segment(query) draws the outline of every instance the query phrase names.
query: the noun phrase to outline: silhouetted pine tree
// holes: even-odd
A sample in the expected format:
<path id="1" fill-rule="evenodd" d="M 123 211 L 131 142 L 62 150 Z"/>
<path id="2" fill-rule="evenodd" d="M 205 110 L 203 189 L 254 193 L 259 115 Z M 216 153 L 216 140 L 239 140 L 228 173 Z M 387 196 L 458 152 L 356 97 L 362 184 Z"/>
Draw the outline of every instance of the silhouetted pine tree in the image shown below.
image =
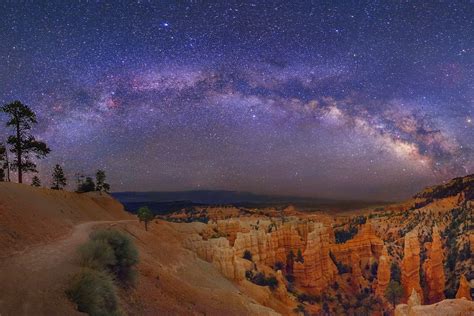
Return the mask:
<path id="1" fill-rule="evenodd" d="M 96 188 L 95 186 L 96 191 L 102 191 L 107 192 L 110 190 L 110 186 L 109 184 L 105 182 L 106 178 L 105 171 L 101 170 L 98 170 L 96 174 Z"/>
<path id="2" fill-rule="evenodd" d="M 35 187 L 39 187 L 41 186 L 41 182 L 38 176 L 35 175 L 32 179 L 32 181 L 31 186 Z"/>
<path id="3" fill-rule="evenodd" d="M 95 184 L 92 178 L 90 177 L 86 177 L 84 181 L 80 181 L 78 184 L 78 187 L 76 191 L 77 192 L 81 193 L 95 191 Z"/>
<path id="4" fill-rule="evenodd" d="M 1 107 L 1 111 L 5 113 L 9 116 L 9 120 L 6 124 L 7 127 L 13 127 L 14 131 L 14 134 L 9 136 L 7 143 L 13 147 L 9 150 L 16 155 L 11 165 L 11 169 L 18 172 L 18 182 L 22 184 L 23 178 L 23 173 L 32 172 L 37 172 L 35 163 L 30 158 L 30 154 L 32 154 L 39 159 L 43 158 L 51 151 L 44 142 L 38 141 L 35 138 L 30 132 L 32 124 L 36 124 L 37 122 L 35 113 L 27 106 L 18 101 L 14 101 Z"/>
<path id="5" fill-rule="evenodd" d="M 54 167 L 52 178 L 53 176 L 51 189 L 60 190 L 61 190 L 67 185 L 66 180 L 67 180 L 64 174 L 64 172 L 62 168 L 59 164 L 56 164 L 55 169 Z"/>

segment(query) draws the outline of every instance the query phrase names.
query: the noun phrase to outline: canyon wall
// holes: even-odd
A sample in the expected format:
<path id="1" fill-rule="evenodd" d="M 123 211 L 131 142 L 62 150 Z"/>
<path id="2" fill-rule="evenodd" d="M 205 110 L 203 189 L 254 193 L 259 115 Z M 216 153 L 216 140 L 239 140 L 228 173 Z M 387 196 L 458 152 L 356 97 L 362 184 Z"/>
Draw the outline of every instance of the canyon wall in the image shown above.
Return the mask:
<path id="1" fill-rule="evenodd" d="M 351 259 L 351 255 L 355 254 L 359 257 L 361 266 L 363 267 L 371 264 L 381 256 L 384 243 L 375 233 L 375 231 L 369 222 L 361 227 L 359 231 L 355 236 L 355 237 L 342 244 L 336 244 L 331 247 L 331 251 L 341 263 L 352 266 L 354 263 L 354 258 Z"/>
<path id="2" fill-rule="evenodd" d="M 293 268 L 295 277 L 301 286 L 311 288 L 322 289 L 328 286 L 337 271 L 329 255 L 330 235 L 329 229 L 323 224 L 310 221 L 296 221 L 280 223 L 261 221 L 257 224 L 251 224 L 250 230 L 243 225 L 230 224 L 229 221 L 217 221 L 217 231 L 227 237 L 210 238 L 206 240 L 202 236 L 195 234 L 183 242 L 185 247 L 194 251 L 203 259 L 214 264 L 228 279 L 241 280 L 245 278 L 245 272 L 252 269 L 254 263 L 274 266 L 276 262 L 286 263 L 288 254 L 292 251 L 296 255 L 299 249 L 303 257 L 303 262 L 295 262 Z M 253 255 L 251 261 L 242 258 L 247 250 Z"/>

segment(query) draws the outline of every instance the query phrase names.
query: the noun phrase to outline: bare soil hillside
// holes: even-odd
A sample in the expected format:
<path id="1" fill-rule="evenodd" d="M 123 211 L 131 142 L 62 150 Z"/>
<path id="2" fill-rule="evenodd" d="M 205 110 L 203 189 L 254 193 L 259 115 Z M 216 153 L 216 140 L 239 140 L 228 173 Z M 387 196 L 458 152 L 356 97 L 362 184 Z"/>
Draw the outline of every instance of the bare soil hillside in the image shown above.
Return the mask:
<path id="1" fill-rule="evenodd" d="M 139 250 L 140 262 L 138 266 L 139 280 L 136 288 L 120 291 L 122 309 L 131 315 L 155 315 L 159 314 L 178 315 L 273 315 L 278 314 L 272 309 L 264 306 L 249 296 L 237 285 L 223 276 L 214 265 L 200 259 L 193 252 L 182 247 L 182 241 L 199 229 L 200 222 L 184 225 L 158 221 L 150 225 L 150 230 L 146 232 L 143 226 L 133 217 L 124 211 L 122 205 L 106 194 L 81 194 L 37 188 L 11 183 L 0 183 L 0 293 L 0 315 L 79 315 L 72 303 L 68 301 L 64 292 L 72 275 L 80 270 L 76 248 L 86 241 L 92 231 L 99 228 L 110 228 L 123 230 L 133 238 Z M 265 304 L 278 306 L 278 302 L 271 298 Z"/>
<path id="2" fill-rule="evenodd" d="M 96 192 L 92 193 L 79 194 L 71 192 L 37 188 L 21 184 L 0 182 L 0 258 L 9 256 L 13 253 L 38 244 L 50 242 L 68 234 L 76 224 L 88 221 L 130 219 L 131 215 L 125 212 L 122 205 L 117 201 L 106 194 Z"/>

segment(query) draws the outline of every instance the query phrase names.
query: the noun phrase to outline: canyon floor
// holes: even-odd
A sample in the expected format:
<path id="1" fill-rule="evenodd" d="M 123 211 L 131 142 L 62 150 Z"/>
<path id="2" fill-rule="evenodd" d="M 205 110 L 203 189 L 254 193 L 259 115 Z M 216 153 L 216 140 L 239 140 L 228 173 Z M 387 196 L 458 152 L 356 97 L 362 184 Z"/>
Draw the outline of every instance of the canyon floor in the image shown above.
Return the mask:
<path id="1" fill-rule="evenodd" d="M 79 194 L 0 182 L 0 315 L 79 315 L 74 304 L 68 301 L 64 292 L 72 275 L 80 270 L 76 250 L 96 228 L 119 229 L 131 236 L 139 250 L 138 283 L 134 288 L 119 290 L 122 309 L 129 315 L 381 315 L 474 315 L 471 284 L 473 277 L 473 216 L 474 176 L 454 180 L 441 186 L 429 188 L 403 203 L 334 216 L 325 211 L 301 212 L 291 206 L 283 209 L 246 209 L 229 206 L 186 209 L 154 220 L 148 230 L 117 201 L 106 194 L 94 193 Z M 386 289 L 395 278 L 404 291 L 395 310 L 385 296 Z M 391 270 L 393 265 L 400 267 L 398 275 Z"/>

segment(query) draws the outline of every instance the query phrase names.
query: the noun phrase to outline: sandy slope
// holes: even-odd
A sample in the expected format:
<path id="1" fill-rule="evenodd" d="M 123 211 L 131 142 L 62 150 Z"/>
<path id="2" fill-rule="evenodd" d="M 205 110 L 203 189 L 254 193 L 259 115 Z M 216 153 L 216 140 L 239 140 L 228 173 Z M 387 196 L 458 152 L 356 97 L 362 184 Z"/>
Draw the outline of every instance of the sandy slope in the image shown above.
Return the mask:
<path id="1" fill-rule="evenodd" d="M 0 282 L 1 286 L 0 297 L 0 312 L 1 316 L 10 315 L 69 315 L 73 313 L 72 304 L 68 303 L 64 295 L 65 286 L 71 274 L 79 269 L 76 260 L 76 250 L 79 245 L 85 242 L 94 227 L 117 225 L 131 220 L 125 221 L 94 221 L 76 225 L 68 237 L 43 245 L 38 246 L 0 261 Z"/>
<path id="2" fill-rule="evenodd" d="M 139 278 L 139 286 L 126 296 L 126 309 L 130 314 L 149 315 L 277 315 L 273 309 L 263 306 L 262 303 L 274 303 L 272 302 L 258 302 L 250 296 L 246 289 L 235 284 L 227 279 L 211 264 L 198 258 L 196 254 L 182 247 L 181 241 L 195 231 L 203 223 L 177 224 L 161 221 L 156 221 L 150 225 L 149 231 L 145 232 L 142 225 L 130 224 L 121 226 L 133 237 L 140 251 Z M 262 290 L 262 288 L 245 281 Z"/>
<path id="3" fill-rule="evenodd" d="M 101 194 L 97 192 L 82 194 L 64 191 L 59 191 L 42 188 L 35 188 L 28 185 L 0 182 L 0 258 L 8 256 L 15 252 L 21 251 L 34 245 L 50 242 L 68 234 L 76 224 L 89 221 L 132 219 L 131 215 L 126 213 L 120 203 L 106 194 Z"/>
<path id="4" fill-rule="evenodd" d="M 0 183 L 0 315 L 84 315 L 77 312 L 73 304 L 67 300 L 64 291 L 71 276 L 80 269 L 77 260 L 77 247 L 87 240 L 89 233 L 96 228 L 111 227 L 125 231 L 133 238 L 139 250 L 139 282 L 135 289 L 120 292 L 123 309 L 131 315 L 275 315 L 275 311 L 260 304 L 271 306 L 268 302 L 257 302 L 245 293 L 245 289 L 228 280 L 211 264 L 200 259 L 192 252 L 182 247 L 181 241 L 195 231 L 200 223 L 181 225 L 158 221 L 150 225 L 147 233 L 134 217 L 124 211 L 123 206 L 107 194 L 81 194 L 37 188 L 11 183 Z"/>

